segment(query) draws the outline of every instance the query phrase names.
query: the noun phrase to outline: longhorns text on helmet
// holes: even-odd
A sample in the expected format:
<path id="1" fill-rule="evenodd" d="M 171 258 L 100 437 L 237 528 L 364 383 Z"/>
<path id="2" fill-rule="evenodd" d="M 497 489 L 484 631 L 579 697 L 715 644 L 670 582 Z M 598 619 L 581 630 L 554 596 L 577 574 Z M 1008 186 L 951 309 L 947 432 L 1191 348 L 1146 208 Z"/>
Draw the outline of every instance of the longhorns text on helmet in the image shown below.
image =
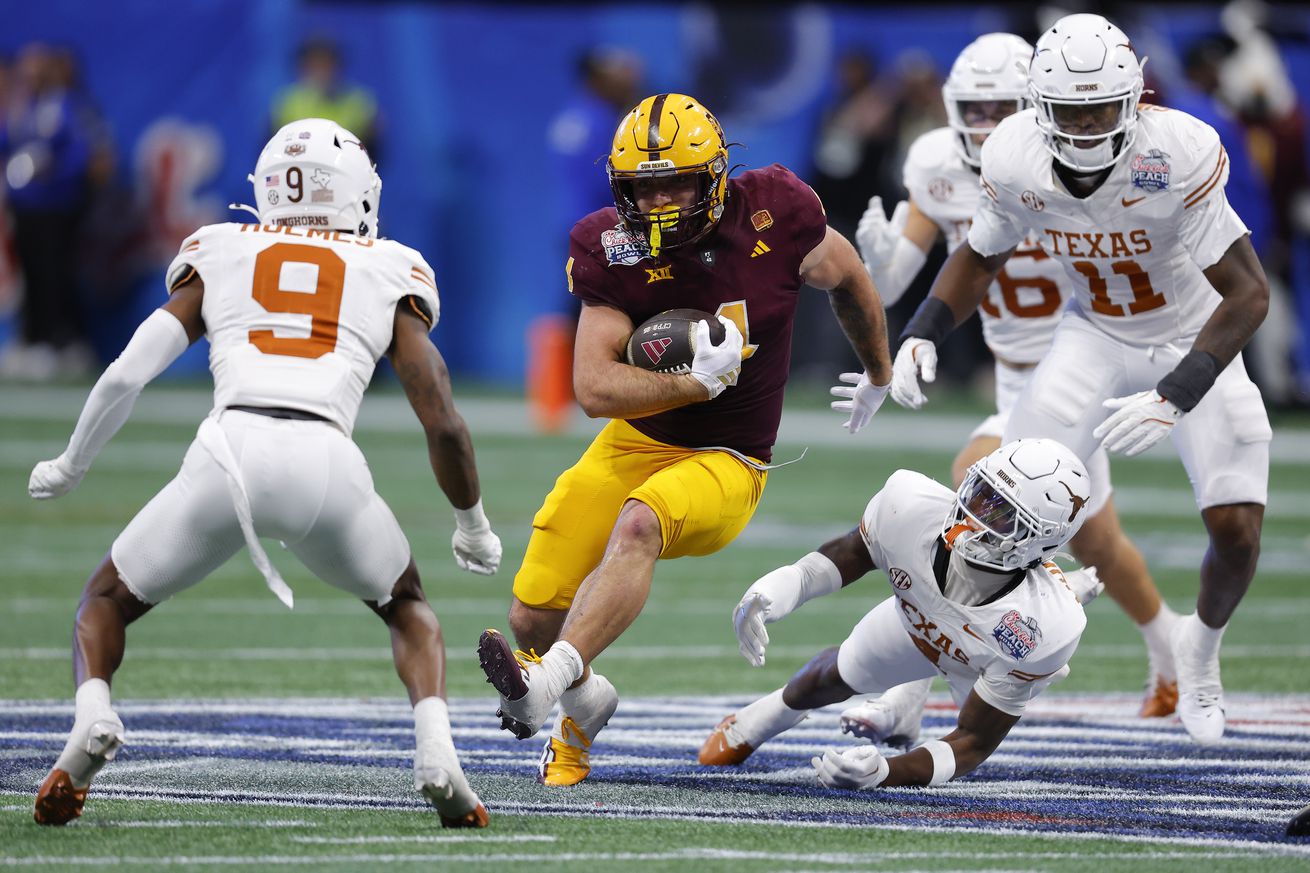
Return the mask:
<path id="1" fill-rule="evenodd" d="M 617 128 L 606 166 L 618 215 L 625 228 L 637 238 L 646 240 L 653 257 L 660 252 L 690 245 L 704 238 L 723 215 L 729 167 L 727 145 L 717 119 L 696 99 L 683 94 L 669 93 L 646 97 L 624 117 Z M 636 180 L 696 175 L 698 185 L 694 201 L 688 208 L 641 211 L 633 188 Z"/>
<path id="2" fill-rule="evenodd" d="M 1030 92 L 1045 145 L 1057 161 L 1078 173 L 1096 172 L 1112 166 L 1129 151 L 1136 134 L 1138 104 L 1143 88 L 1142 67 L 1126 34 L 1102 16 L 1090 14 L 1074 14 L 1060 19 L 1037 41 L 1030 69 Z"/>
<path id="3" fill-rule="evenodd" d="M 1091 498 L 1089 473 L 1079 457 L 1059 441 L 1044 439 L 1019 439 L 997 449 L 971 466 L 957 492 L 955 506 L 944 522 L 943 531 L 955 550 L 971 563 L 997 570 L 1019 570 L 1048 559 L 1077 533 L 1088 515 L 1086 508 Z M 1003 503 L 1006 530 L 999 530 L 980 517 L 970 502 L 983 493 Z"/>
<path id="4" fill-rule="evenodd" d="M 262 224 L 306 227 L 312 229 L 346 231 L 366 237 L 377 237 L 381 182 L 365 148 L 356 135 L 330 120 L 310 118 L 291 122 L 276 132 L 263 149 L 250 176 L 256 203 L 255 213 Z"/>

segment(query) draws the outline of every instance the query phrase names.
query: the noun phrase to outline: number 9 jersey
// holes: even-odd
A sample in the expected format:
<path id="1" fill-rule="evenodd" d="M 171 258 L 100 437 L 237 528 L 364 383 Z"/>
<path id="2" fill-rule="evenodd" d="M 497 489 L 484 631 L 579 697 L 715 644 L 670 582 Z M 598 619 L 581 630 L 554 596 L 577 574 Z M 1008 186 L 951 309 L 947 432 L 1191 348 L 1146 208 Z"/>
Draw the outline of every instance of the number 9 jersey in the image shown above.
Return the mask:
<path id="1" fill-rule="evenodd" d="M 1149 346 L 1194 337 L 1221 299 L 1202 272 L 1219 261 L 1234 242 L 1249 231 L 1223 196 L 1229 162 L 1215 130 L 1185 113 L 1142 104 L 1132 148 L 1115 163 L 1100 187 L 1083 199 L 1071 195 L 1054 171 L 1032 108 L 1007 117 L 996 128 L 982 148 L 982 197 L 968 236 L 969 245 L 982 256 L 996 255 L 1021 244 L 1029 227 L 1047 255 L 1063 264 L 1076 289 L 1071 306 L 1112 339 L 1132 346 Z"/>
<path id="2" fill-rule="evenodd" d="M 432 269 L 418 252 L 394 241 L 313 228 L 227 223 L 203 227 L 184 241 L 166 276 L 170 293 L 198 273 L 205 286 L 202 314 L 210 344 L 210 368 L 214 377 L 216 409 L 239 405 L 298 409 L 322 415 L 349 435 L 377 361 L 391 345 L 396 306 L 408 306 L 432 328 L 438 318 L 439 302 Z"/>

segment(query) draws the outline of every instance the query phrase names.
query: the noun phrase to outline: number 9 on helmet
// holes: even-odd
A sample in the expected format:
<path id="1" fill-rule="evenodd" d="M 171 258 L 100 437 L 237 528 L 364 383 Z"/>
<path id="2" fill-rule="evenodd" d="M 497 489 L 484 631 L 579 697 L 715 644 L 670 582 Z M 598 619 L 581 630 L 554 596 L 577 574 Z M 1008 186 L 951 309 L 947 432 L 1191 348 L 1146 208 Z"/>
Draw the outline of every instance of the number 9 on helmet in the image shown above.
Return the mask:
<path id="1" fill-rule="evenodd" d="M 354 134 L 332 121 L 318 118 L 306 118 L 289 123 L 276 132 L 261 151 L 253 174 L 248 177 L 253 186 L 256 208 L 242 207 L 256 214 L 262 224 L 349 232 L 366 237 L 377 237 L 381 182 L 364 146 Z"/>

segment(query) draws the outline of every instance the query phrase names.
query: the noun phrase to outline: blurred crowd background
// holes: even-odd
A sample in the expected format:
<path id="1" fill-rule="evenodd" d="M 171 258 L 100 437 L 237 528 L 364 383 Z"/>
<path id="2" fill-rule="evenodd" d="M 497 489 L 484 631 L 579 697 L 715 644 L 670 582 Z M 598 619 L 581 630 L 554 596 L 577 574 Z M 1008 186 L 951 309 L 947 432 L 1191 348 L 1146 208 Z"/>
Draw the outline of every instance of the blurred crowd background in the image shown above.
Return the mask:
<path id="1" fill-rule="evenodd" d="M 1250 228 L 1274 290 L 1274 308 L 1247 359 L 1271 406 L 1305 406 L 1310 399 L 1310 148 L 1305 122 L 1310 89 L 1310 5 L 1098 3 L 1080 7 L 1009 5 L 666 4 L 541 6 L 523 4 L 315 2 L 311 0 L 131 0 L 113 4 L 50 0 L 21 6 L 0 37 L 0 380 L 86 378 L 117 354 L 136 325 L 163 297 L 162 271 L 184 237 L 200 224 L 243 219 L 226 205 L 252 201 L 247 175 L 270 132 L 291 118 L 331 117 L 363 137 L 382 175 L 381 233 L 420 249 L 437 270 L 443 314 L 435 336 L 457 377 L 507 386 L 524 385 L 533 362 L 526 336 L 542 318 L 567 318 L 571 310 L 563 273 L 568 228 L 582 215 L 611 202 L 603 163 L 618 117 L 647 92 L 682 91 L 696 96 L 718 115 L 734 147 L 733 160 L 752 167 L 780 161 L 811 183 L 823 198 L 832 224 L 849 235 L 872 194 L 890 205 L 906 196 L 900 182 L 904 153 L 916 136 L 946 123 L 939 86 L 958 50 L 983 32 L 1005 30 L 1033 39 L 1060 14 L 1100 11 L 1124 28 L 1147 63 L 1148 101 L 1183 109 L 1218 127 L 1232 159 L 1228 196 Z M 821 293 L 804 295 L 793 355 L 795 377 L 823 382 L 853 365 Z M 987 353 L 976 330 L 948 345 L 942 375 L 967 386 L 987 379 Z M 943 256 L 939 251 L 889 317 L 894 337 L 926 291 Z M 207 363 L 203 342 L 174 366 L 175 375 L 201 374 Z"/>

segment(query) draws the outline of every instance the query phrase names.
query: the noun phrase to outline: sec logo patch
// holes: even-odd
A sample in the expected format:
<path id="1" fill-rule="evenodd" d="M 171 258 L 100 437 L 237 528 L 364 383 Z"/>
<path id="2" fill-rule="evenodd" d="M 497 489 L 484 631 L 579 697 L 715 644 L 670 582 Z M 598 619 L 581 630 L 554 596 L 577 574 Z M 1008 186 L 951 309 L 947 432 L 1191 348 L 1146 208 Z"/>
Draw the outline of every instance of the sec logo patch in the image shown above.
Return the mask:
<path id="1" fill-rule="evenodd" d="M 902 569 L 893 567 L 888 570 L 889 580 L 893 586 L 899 590 L 908 590 L 912 584 L 910 575 Z"/>

